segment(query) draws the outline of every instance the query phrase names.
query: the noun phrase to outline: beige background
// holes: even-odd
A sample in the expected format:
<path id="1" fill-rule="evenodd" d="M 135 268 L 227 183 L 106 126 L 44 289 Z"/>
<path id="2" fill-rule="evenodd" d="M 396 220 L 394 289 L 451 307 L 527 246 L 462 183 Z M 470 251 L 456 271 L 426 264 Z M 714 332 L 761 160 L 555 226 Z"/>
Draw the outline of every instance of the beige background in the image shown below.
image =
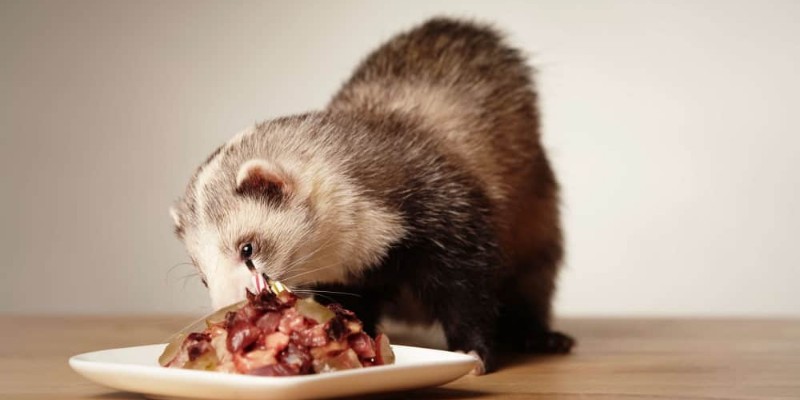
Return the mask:
<path id="1" fill-rule="evenodd" d="M 181 192 L 194 167 L 217 145 L 255 121 L 323 106 L 362 55 L 393 34 L 440 12 L 492 21 L 510 33 L 510 40 L 531 55 L 542 95 L 545 140 L 564 186 L 569 255 L 557 303 L 558 312 L 569 315 L 800 315 L 800 256 L 796 240 L 800 234 L 800 180 L 798 173 L 800 82 L 800 2 L 645 2 L 641 1 L 419 2 L 217 2 L 21 1 L 0 3 L 0 202 L 0 313 L 139 313 L 202 312 L 209 305 L 199 279 L 191 277 L 183 250 L 172 234 L 167 208 Z"/>

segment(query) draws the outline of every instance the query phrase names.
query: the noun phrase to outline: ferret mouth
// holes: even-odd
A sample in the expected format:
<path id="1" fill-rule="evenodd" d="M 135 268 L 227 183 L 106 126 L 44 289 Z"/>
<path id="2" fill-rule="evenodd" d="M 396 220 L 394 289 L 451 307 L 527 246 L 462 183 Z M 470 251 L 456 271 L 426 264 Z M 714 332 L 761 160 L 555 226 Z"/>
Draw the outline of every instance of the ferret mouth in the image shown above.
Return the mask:
<path id="1" fill-rule="evenodd" d="M 247 289 L 257 293 L 268 287 L 271 281 L 266 273 L 259 273 L 251 258 L 245 261 L 246 268 L 252 273 L 252 277 L 248 286 L 247 285 Z"/>
<path id="2" fill-rule="evenodd" d="M 339 296 L 343 295 L 360 297 L 359 294 L 339 291 L 321 290 L 315 288 L 313 284 L 309 285 L 297 284 L 299 285 L 290 285 L 270 278 L 266 273 L 258 271 L 251 259 L 245 261 L 246 268 L 252 273 L 252 277 L 246 288 L 254 293 L 258 293 L 268 288 L 274 291 L 277 287 L 279 291 L 288 290 L 302 297 L 321 297 L 327 300 L 336 302 L 331 296 Z"/>

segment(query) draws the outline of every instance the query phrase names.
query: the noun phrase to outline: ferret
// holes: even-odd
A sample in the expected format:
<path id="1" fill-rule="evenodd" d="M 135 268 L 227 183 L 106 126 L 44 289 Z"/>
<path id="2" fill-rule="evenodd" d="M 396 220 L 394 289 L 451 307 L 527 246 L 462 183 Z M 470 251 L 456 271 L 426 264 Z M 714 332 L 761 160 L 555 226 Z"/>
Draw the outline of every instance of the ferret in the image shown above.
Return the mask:
<path id="1" fill-rule="evenodd" d="M 401 319 L 440 322 L 450 349 L 471 353 L 480 359 L 486 372 L 495 368 L 495 354 L 499 349 L 551 353 L 569 353 L 574 339 L 551 329 L 551 302 L 563 249 L 557 181 L 540 140 L 539 115 L 530 70 L 520 52 L 506 44 L 501 34 L 488 25 L 437 17 L 394 37 L 366 57 L 324 110 L 257 123 L 214 151 L 194 173 L 183 196 L 171 210 L 177 233 L 209 289 L 214 308 L 242 300 L 252 273 L 243 265 L 250 260 L 257 270 L 294 288 L 312 289 L 327 294 L 356 312 L 372 335 L 381 316 L 388 310 Z"/>

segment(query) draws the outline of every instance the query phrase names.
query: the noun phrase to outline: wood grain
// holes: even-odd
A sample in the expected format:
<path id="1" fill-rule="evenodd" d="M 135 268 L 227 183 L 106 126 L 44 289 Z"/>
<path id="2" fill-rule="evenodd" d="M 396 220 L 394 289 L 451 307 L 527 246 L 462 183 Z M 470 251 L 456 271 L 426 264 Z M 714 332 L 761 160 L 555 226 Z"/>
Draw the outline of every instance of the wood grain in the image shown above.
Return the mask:
<path id="1" fill-rule="evenodd" d="M 783 399 L 800 398 L 800 320 L 600 319 L 567 319 L 560 322 L 561 328 L 578 338 L 579 344 L 574 354 L 567 356 L 540 356 L 504 355 L 500 372 L 480 377 L 467 377 L 443 387 L 409 392 L 368 397 L 372 399 L 414 398 L 423 399 Z M 87 351 L 160 342 L 191 319 L 186 317 L 46 317 L 0 316 L 0 399 L 139 399 L 138 395 L 116 392 L 91 383 L 70 370 L 66 362 L 69 356 Z"/>

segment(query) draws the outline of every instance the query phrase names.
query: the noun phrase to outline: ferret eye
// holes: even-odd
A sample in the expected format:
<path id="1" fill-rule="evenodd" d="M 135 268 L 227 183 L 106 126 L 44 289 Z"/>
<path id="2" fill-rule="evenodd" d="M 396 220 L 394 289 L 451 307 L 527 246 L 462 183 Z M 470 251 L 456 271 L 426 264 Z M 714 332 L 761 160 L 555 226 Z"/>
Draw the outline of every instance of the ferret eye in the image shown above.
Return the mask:
<path id="1" fill-rule="evenodd" d="M 240 246 L 240 255 L 243 260 L 247 260 L 251 258 L 253 254 L 253 247 L 251 243 L 246 243 Z"/>

